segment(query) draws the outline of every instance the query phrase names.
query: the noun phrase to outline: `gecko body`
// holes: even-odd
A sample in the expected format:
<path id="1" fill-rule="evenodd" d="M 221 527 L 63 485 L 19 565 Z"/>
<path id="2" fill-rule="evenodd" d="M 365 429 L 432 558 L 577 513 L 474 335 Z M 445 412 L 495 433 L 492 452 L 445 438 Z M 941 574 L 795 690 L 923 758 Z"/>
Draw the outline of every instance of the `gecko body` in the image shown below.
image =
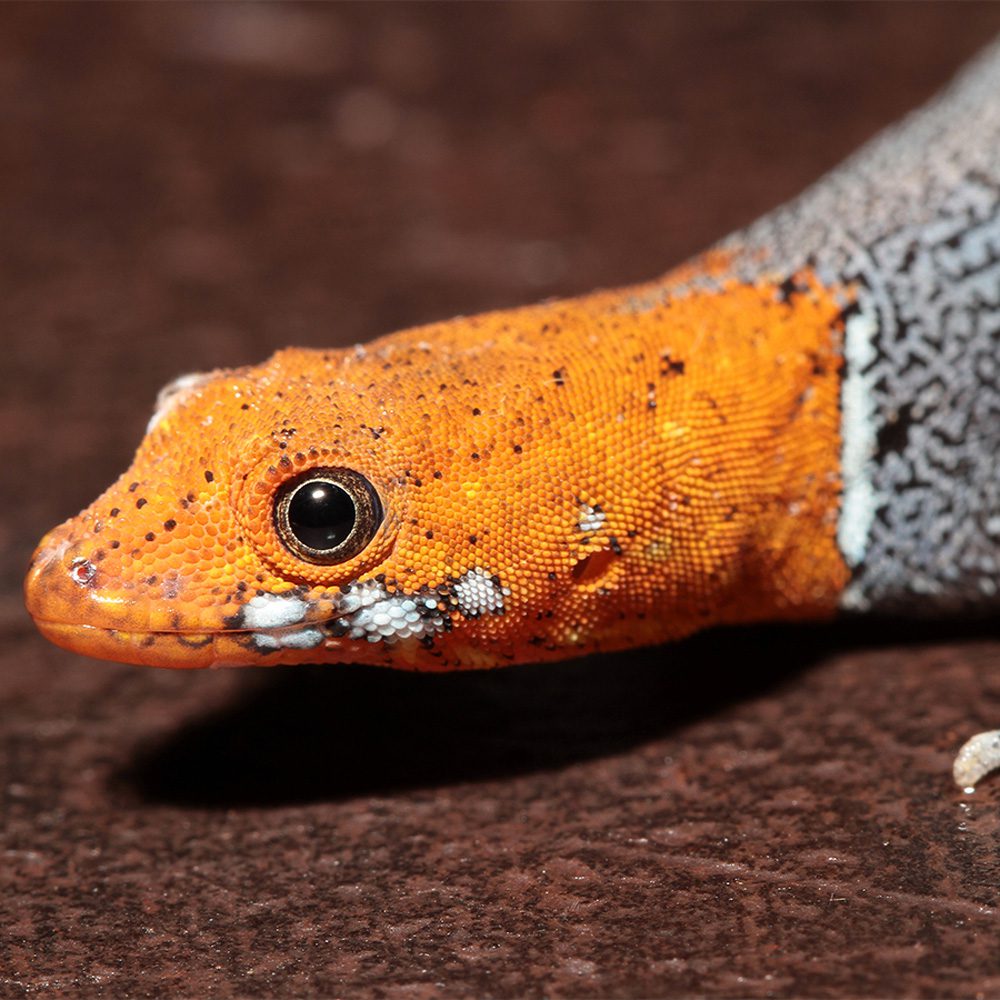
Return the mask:
<path id="1" fill-rule="evenodd" d="M 840 611 L 977 611 L 996 605 L 1000 545 L 1000 142 L 1000 47 L 992 47 L 934 102 L 881 135 L 797 199 L 658 280 L 644 285 L 403 331 L 349 350 L 282 350 L 263 364 L 184 377 L 165 389 L 131 468 L 84 512 L 47 534 L 37 549 L 26 585 L 27 605 L 43 633 L 58 644 L 97 657 L 171 667 L 346 661 L 428 670 L 495 666 L 668 641 L 713 624 L 831 617 Z"/>

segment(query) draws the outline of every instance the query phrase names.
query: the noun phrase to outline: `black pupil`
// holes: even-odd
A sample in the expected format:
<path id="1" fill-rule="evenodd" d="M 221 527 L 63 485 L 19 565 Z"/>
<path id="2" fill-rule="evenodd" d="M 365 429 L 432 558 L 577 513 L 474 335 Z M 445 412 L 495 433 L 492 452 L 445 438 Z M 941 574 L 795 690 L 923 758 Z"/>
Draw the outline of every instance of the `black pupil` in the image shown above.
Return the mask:
<path id="1" fill-rule="evenodd" d="M 304 485 L 295 492 L 289 504 L 287 514 L 289 528 L 299 542 L 312 549 L 320 551 L 329 551 L 339 546 L 349 537 L 355 526 L 356 514 L 355 505 L 348 493 L 336 484 L 325 481 L 316 481 Z"/>

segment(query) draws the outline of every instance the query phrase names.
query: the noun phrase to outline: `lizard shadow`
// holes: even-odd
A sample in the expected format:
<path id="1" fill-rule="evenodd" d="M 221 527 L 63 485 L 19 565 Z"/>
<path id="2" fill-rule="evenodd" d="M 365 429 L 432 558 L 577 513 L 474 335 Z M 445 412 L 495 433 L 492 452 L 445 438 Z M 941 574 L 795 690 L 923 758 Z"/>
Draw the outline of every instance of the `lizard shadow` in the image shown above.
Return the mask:
<path id="1" fill-rule="evenodd" d="M 677 644 L 565 662 L 442 675 L 423 675 L 359 666 L 309 666 L 269 672 L 234 703 L 193 720 L 152 747 L 142 748 L 116 780 L 145 802 L 216 808 L 286 805 L 510 776 L 564 765 L 627 750 L 738 702 L 770 693 L 839 648 L 924 641 L 941 637 L 943 629 L 932 624 L 902 626 L 840 623 L 834 626 L 774 626 L 717 630 Z"/>

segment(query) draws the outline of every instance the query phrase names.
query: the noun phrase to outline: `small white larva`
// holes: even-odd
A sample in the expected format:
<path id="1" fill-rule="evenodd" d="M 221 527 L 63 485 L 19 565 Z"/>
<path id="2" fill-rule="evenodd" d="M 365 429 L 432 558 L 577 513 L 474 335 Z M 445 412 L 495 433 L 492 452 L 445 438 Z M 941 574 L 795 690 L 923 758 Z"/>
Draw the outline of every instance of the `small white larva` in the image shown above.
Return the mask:
<path id="1" fill-rule="evenodd" d="M 980 732 L 967 740 L 956 755 L 953 765 L 953 774 L 956 784 L 967 792 L 971 793 L 979 781 L 988 774 L 1000 767 L 1000 730 Z"/>

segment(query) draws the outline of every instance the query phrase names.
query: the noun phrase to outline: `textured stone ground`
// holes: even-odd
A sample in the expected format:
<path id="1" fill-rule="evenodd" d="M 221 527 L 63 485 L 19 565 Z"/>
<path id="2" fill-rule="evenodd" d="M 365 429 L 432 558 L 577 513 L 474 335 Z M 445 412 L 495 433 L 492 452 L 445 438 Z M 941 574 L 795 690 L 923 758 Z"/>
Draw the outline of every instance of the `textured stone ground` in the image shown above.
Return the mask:
<path id="1" fill-rule="evenodd" d="M 320 995 L 431 996 L 1000 996 L 1000 780 L 966 798 L 950 786 L 949 759 L 966 734 L 1000 721 L 1000 644 L 989 627 L 874 626 L 734 631 L 633 655 L 484 675 L 423 678 L 350 668 L 175 674 L 90 662 L 50 647 L 34 634 L 19 604 L 20 575 L 41 532 L 88 502 L 128 461 L 160 384 L 181 371 L 259 360 L 281 345 L 341 345 L 416 322 L 649 277 L 794 193 L 879 127 L 926 97 L 1000 25 L 1000 6 L 117 6 L 0 8 L 0 449 L 0 789 L 0 996 Z"/>

